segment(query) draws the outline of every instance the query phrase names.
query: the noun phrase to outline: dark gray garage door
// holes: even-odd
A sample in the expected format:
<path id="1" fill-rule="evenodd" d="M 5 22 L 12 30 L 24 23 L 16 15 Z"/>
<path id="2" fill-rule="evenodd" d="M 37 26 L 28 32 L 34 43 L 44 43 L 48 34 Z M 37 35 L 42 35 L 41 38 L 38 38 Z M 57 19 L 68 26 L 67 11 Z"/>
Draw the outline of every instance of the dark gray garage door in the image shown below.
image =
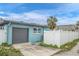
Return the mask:
<path id="1" fill-rule="evenodd" d="M 13 43 L 21 43 L 28 42 L 28 29 L 24 28 L 13 28 L 13 34 L 12 37 L 13 35 L 12 41 L 13 39 Z"/>

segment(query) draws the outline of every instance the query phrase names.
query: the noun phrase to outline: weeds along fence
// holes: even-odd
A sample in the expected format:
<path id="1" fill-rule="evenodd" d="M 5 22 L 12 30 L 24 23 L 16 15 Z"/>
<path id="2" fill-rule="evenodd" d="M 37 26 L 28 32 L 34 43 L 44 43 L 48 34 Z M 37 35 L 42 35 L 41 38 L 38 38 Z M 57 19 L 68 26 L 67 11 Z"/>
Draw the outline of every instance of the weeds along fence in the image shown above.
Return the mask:
<path id="1" fill-rule="evenodd" d="M 65 44 L 65 43 L 73 41 L 75 39 L 79 38 L 79 32 L 77 31 L 65 31 L 59 30 L 55 30 L 53 31 L 44 31 L 44 43 L 49 44 L 55 45 L 59 46 Z"/>

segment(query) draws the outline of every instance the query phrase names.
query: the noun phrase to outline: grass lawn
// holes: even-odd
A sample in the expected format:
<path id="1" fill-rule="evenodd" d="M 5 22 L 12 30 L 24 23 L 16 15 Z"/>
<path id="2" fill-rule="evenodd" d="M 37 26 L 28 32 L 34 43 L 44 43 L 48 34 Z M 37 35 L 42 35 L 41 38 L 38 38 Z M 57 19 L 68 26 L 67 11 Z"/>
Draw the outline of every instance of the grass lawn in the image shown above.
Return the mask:
<path id="1" fill-rule="evenodd" d="M 1 46 L 0 44 L 0 56 L 23 56 L 21 52 L 17 49 L 13 48 L 13 47 L 6 44 L 2 44 Z"/>

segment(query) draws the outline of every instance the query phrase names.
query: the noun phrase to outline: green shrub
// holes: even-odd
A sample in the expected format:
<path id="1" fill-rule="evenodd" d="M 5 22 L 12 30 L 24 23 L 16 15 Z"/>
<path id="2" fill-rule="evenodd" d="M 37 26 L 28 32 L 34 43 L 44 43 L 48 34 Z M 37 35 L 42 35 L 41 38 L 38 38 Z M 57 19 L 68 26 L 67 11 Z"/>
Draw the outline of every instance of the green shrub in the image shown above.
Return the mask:
<path id="1" fill-rule="evenodd" d="M 60 46 L 60 50 L 61 49 L 63 50 L 61 51 L 66 51 L 71 50 L 76 44 L 77 46 L 77 44 L 79 41 L 79 39 L 76 39 L 71 42 L 69 42 Z M 41 46 L 54 48 L 59 48 L 57 45 L 54 45 L 50 44 L 50 45 L 43 43 L 38 44 Z"/>
<path id="2" fill-rule="evenodd" d="M 42 46 L 52 48 L 58 48 L 58 46 L 56 45 L 51 45 L 53 44 L 48 45 L 50 44 L 41 43 L 38 45 Z"/>
<path id="3" fill-rule="evenodd" d="M 9 44 L 5 42 L 6 43 L 2 43 L 1 46 L 11 46 Z"/>
<path id="4" fill-rule="evenodd" d="M 17 49 L 11 48 L 13 47 L 8 47 L 0 46 L 0 56 L 22 56 L 21 52 Z"/>
<path id="5" fill-rule="evenodd" d="M 72 49 L 76 44 L 77 46 L 77 44 L 79 41 L 79 39 L 76 39 L 71 42 L 69 42 L 60 46 L 60 47 L 63 51 L 67 51 Z"/>
<path id="6" fill-rule="evenodd" d="M 22 56 L 22 54 L 19 50 L 12 47 L 10 47 L 12 46 L 7 44 L 9 43 L 2 43 L 0 46 L 0 56 Z"/>
<path id="7" fill-rule="evenodd" d="M 77 42 L 75 43 L 79 42 L 79 39 L 75 39 L 75 40 L 72 41 L 75 42 Z"/>

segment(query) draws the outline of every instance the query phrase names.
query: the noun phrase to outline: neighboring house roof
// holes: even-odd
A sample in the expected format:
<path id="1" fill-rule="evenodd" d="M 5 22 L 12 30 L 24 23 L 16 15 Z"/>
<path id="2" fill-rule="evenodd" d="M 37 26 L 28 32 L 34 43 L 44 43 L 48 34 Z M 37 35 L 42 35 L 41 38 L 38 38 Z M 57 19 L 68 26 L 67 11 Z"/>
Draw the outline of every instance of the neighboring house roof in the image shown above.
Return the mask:
<path id="1" fill-rule="evenodd" d="M 72 31 L 76 30 L 77 26 L 72 24 L 68 25 L 61 25 L 57 26 L 56 30 L 60 30 L 58 29 L 63 30 L 68 30 L 68 31 L 72 30 Z"/>
<path id="2" fill-rule="evenodd" d="M 47 25 L 38 24 L 34 23 L 29 23 L 21 21 L 15 21 L 9 20 L 5 20 L 1 18 L 0 21 L 0 25 L 9 24 L 7 23 L 18 24 L 23 25 L 36 26 L 47 27 Z"/>

